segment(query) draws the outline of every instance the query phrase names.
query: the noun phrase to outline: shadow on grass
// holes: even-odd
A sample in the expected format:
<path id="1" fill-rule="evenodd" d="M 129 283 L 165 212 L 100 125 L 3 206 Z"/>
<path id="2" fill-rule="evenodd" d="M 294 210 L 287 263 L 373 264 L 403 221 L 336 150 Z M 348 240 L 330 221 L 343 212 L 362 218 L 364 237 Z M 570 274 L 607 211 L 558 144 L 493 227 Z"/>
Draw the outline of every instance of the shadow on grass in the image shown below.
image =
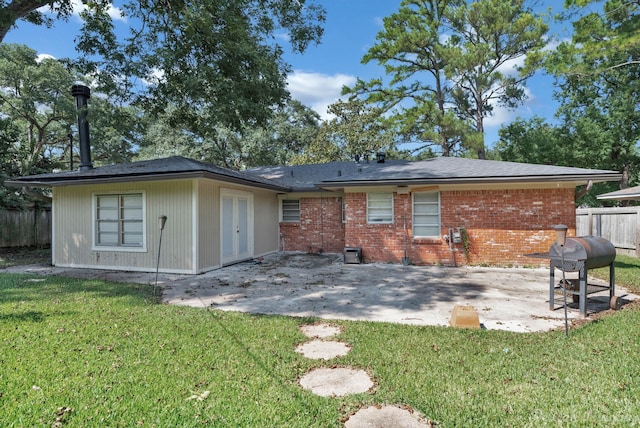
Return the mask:
<path id="1" fill-rule="evenodd" d="M 45 319 L 45 314 L 40 311 L 26 311 L 21 313 L 12 313 L 6 314 L 0 313 L 0 322 L 43 322 Z"/>

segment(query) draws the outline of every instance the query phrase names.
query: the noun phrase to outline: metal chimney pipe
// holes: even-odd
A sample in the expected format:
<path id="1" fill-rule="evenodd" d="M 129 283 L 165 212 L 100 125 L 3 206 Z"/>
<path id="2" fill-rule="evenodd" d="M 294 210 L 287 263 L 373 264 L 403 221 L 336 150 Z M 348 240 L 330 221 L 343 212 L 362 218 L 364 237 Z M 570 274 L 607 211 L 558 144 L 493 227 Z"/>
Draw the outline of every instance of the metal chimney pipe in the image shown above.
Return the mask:
<path id="1" fill-rule="evenodd" d="M 71 92 L 76 99 L 76 104 L 78 112 L 78 129 L 79 139 L 80 161 L 79 171 L 85 171 L 93 169 L 90 150 L 89 124 L 87 120 L 88 109 L 87 105 L 87 101 L 90 97 L 90 88 L 83 85 L 72 85 Z"/>

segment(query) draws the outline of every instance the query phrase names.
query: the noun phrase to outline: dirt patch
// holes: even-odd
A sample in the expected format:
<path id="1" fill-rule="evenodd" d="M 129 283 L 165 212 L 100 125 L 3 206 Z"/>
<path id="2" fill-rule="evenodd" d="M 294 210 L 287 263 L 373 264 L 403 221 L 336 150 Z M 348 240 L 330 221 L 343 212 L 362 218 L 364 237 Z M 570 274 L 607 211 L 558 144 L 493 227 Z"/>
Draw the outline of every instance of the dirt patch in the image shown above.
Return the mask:
<path id="1" fill-rule="evenodd" d="M 8 248 L 0 248 L 0 269 L 5 269 L 14 266 L 19 266 L 37 264 L 47 265 L 51 263 L 51 248 L 19 247 L 10 247 Z"/>
<path id="2" fill-rule="evenodd" d="M 306 269 L 317 268 L 329 265 L 341 259 L 341 256 L 334 254 L 297 253 L 291 253 L 284 255 L 277 260 L 273 261 L 268 261 L 264 258 L 262 262 L 263 267 L 270 268 L 286 267 L 296 269 Z"/>

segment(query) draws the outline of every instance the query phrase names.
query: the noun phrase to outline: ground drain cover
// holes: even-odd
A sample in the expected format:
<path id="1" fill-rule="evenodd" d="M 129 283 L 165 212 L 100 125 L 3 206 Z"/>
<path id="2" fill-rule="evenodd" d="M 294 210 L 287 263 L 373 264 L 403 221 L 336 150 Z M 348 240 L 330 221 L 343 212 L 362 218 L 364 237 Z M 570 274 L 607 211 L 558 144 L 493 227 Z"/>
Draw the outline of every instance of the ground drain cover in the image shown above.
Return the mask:
<path id="1" fill-rule="evenodd" d="M 357 412 L 346 421 L 345 428 L 385 428 L 389 427 L 400 428 L 429 428 L 434 426 L 432 423 L 424 420 L 417 415 L 405 409 L 393 406 L 387 406 L 383 407 L 370 407 L 362 409 Z"/>
<path id="2" fill-rule="evenodd" d="M 340 334 L 341 332 L 340 328 L 338 327 L 327 324 L 316 324 L 312 325 L 305 325 L 300 327 L 300 331 L 308 337 L 323 338 L 331 337 Z"/>
<path id="3" fill-rule="evenodd" d="M 301 387 L 310 390 L 317 395 L 326 397 L 337 396 L 343 396 L 349 394 L 363 393 L 372 388 L 374 384 L 370 377 L 365 371 L 347 368 L 317 368 L 304 375 L 300 380 Z"/>
<path id="4" fill-rule="evenodd" d="M 335 341 L 330 341 L 315 340 L 299 345 L 296 349 L 297 352 L 310 359 L 321 359 L 328 360 L 340 356 L 344 356 L 350 351 L 350 347 L 346 343 Z"/>

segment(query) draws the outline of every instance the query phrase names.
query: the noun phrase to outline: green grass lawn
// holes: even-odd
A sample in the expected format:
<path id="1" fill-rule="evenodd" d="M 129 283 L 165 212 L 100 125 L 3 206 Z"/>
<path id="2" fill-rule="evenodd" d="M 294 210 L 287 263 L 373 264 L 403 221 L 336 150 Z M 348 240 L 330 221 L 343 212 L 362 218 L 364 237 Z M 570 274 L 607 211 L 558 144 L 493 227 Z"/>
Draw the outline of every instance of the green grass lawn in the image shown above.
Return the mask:
<path id="1" fill-rule="evenodd" d="M 251 315 L 157 304 L 152 295 L 153 287 L 53 277 L 0 274 L 0 426 L 7 427 L 57 426 L 70 427 L 116 426 L 193 427 L 199 426 L 244 427 L 337 427 L 360 406 L 394 404 L 409 406 L 443 427 L 523 427 L 592 426 L 621 427 L 640 426 L 640 311 L 630 306 L 572 330 L 567 339 L 562 331 L 532 334 L 411 326 L 369 322 L 332 322 L 345 330 L 339 338 L 352 346 L 351 353 L 328 362 L 306 359 L 293 350 L 299 344 L 308 340 L 297 327 L 314 319 Z M 377 384 L 371 392 L 332 398 L 319 397 L 298 386 L 298 379 L 313 367 L 348 366 L 367 370 Z M 631 258 L 615 273 L 622 282 L 624 269 L 639 270 L 638 259 Z"/>

